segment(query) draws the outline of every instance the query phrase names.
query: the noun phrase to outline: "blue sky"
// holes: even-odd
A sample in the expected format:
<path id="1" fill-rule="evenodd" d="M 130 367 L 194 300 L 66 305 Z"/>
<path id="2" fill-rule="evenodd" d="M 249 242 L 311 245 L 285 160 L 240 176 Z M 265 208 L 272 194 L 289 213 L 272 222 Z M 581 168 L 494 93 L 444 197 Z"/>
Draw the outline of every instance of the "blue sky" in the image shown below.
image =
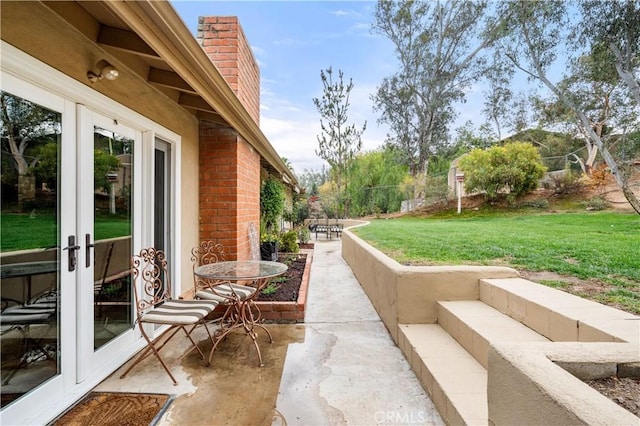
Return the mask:
<path id="1" fill-rule="evenodd" d="M 320 133 L 320 116 L 311 99 L 321 97 L 323 88 L 319 72 L 332 66 L 335 72 L 339 69 L 354 82 L 349 113 L 349 122 L 361 126 L 367 120 L 367 129 L 363 135 L 363 151 L 375 149 L 383 145 L 388 127 L 379 125 L 370 98 L 384 77 L 392 75 L 398 67 L 389 40 L 370 32 L 375 1 L 199 1 L 173 0 L 172 5 L 195 36 L 199 16 L 237 16 L 260 67 L 261 77 L 261 129 L 279 154 L 289 160 L 298 174 L 306 169 L 318 171 L 326 163 L 314 154 L 318 146 L 317 137 Z M 458 121 L 462 123 L 475 115 L 478 120 L 479 112 L 470 100 Z"/>

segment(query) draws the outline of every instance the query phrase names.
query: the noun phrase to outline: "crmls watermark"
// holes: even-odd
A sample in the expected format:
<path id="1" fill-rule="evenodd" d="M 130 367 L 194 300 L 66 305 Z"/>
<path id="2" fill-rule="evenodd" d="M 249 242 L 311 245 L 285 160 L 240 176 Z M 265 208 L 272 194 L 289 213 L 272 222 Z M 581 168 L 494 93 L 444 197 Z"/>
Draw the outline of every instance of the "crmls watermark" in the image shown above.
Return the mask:
<path id="1" fill-rule="evenodd" d="M 414 412 L 406 411 L 378 411 L 374 413 L 375 424 L 422 424 L 426 423 L 428 417 L 426 412 L 420 411 Z"/>

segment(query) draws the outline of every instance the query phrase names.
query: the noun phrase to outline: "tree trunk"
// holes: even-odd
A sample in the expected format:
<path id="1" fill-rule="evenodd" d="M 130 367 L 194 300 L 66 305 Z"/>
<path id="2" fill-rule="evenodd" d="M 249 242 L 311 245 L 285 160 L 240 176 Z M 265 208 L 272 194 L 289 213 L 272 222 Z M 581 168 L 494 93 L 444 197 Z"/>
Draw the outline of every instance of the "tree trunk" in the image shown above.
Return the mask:
<path id="1" fill-rule="evenodd" d="M 587 159 L 585 163 L 585 173 L 589 175 L 590 175 L 593 169 L 593 165 L 595 161 L 598 151 L 598 146 L 587 141 L 586 145 L 588 154 Z"/>
<path id="2" fill-rule="evenodd" d="M 28 175 L 18 175 L 18 205 L 20 210 L 23 210 L 24 202 L 31 201 L 35 199 L 36 192 L 35 188 L 36 184 L 36 180 L 34 176 Z"/>
<path id="3" fill-rule="evenodd" d="M 640 214 L 640 203 L 635 195 L 629 186 L 628 181 L 625 181 L 623 185 L 622 186 L 622 191 L 625 197 L 635 211 L 639 214 Z"/>
<path id="4" fill-rule="evenodd" d="M 636 80 L 631 72 L 623 67 L 624 61 L 622 54 L 614 42 L 610 42 L 609 46 L 616 59 L 615 64 L 616 69 L 619 75 L 628 87 L 634 98 L 636 102 L 640 105 L 640 86 Z"/>

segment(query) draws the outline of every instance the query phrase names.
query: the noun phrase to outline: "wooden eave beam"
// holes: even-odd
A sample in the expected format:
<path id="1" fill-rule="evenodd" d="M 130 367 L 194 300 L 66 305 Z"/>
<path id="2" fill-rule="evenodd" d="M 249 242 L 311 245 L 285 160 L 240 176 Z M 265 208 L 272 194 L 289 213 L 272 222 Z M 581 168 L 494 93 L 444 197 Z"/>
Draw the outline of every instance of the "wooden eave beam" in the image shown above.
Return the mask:
<path id="1" fill-rule="evenodd" d="M 163 70 L 157 68 L 151 67 L 147 78 L 150 83 L 177 90 L 197 96 L 197 92 L 183 79 L 175 72 Z"/>
<path id="2" fill-rule="evenodd" d="M 199 120 L 206 121 L 219 125 L 224 126 L 230 126 L 218 113 L 198 110 L 196 116 Z"/>
<path id="3" fill-rule="evenodd" d="M 101 0 L 105 6 L 137 33 L 142 40 L 146 41 L 147 46 L 153 46 L 164 62 L 177 72 L 201 97 L 202 101 L 209 104 L 209 111 L 214 110 L 249 143 L 281 174 L 286 174 L 294 185 L 298 185 L 296 177 L 288 168 L 244 107 L 206 54 L 198 44 L 168 1 L 141 0 L 137 1 L 111 1 Z M 182 93 L 181 98 L 187 94 Z"/>
<path id="4" fill-rule="evenodd" d="M 213 108 L 202 98 L 200 96 L 187 94 L 188 93 L 181 93 L 179 97 L 178 104 L 186 108 L 196 109 L 196 110 L 208 112 L 215 112 Z"/>
<path id="5" fill-rule="evenodd" d="M 102 25 L 98 33 L 97 42 L 120 50 L 155 59 L 159 59 L 160 57 L 147 43 L 134 32 L 124 30 L 108 26 Z"/>

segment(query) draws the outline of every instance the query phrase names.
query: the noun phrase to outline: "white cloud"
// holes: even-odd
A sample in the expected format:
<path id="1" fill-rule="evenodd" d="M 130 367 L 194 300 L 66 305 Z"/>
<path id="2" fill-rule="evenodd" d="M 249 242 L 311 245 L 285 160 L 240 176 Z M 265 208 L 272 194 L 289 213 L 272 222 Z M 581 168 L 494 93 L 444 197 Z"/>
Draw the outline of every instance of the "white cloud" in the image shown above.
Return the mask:
<path id="1" fill-rule="evenodd" d="M 261 116 L 261 129 L 280 156 L 287 158 L 294 168 L 297 173 L 302 173 L 304 169 L 320 170 L 324 162 L 314 154 L 317 147 L 317 140 L 316 136 L 320 133 L 319 118 L 317 119 L 301 111 L 299 113 L 288 117 L 276 117 L 269 115 Z"/>
<path id="2" fill-rule="evenodd" d="M 360 22 L 353 25 L 351 28 L 357 31 L 363 31 L 364 29 L 368 34 L 371 27 L 372 26 L 368 23 L 364 22 Z"/>
<path id="3" fill-rule="evenodd" d="M 299 105 L 283 99 L 274 97 L 270 99 L 268 108 L 262 108 L 261 129 L 280 156 L 287 158 L 298 175 L 305 170 L 319 170 L 327 163 L 317 156 L 314 151 L 319 148 L 317 138 L 321 133 L 320 116 L 312 105 Z M 371 109 L 372 103 L 369 98 L 369 94 L 375 89 L 375 85 L 355 85 L 351 95 L 351 102 L 349 112 L 349 124 L 355 124 L 358 129 L 367 121 L 367 127 L 362 138 L 363 143 L 362 151 L 369 151 L 379 148 L 384 142 L 388 129 L 386 125 L 381 126 L 376 123 L 377 118 Z"/>

